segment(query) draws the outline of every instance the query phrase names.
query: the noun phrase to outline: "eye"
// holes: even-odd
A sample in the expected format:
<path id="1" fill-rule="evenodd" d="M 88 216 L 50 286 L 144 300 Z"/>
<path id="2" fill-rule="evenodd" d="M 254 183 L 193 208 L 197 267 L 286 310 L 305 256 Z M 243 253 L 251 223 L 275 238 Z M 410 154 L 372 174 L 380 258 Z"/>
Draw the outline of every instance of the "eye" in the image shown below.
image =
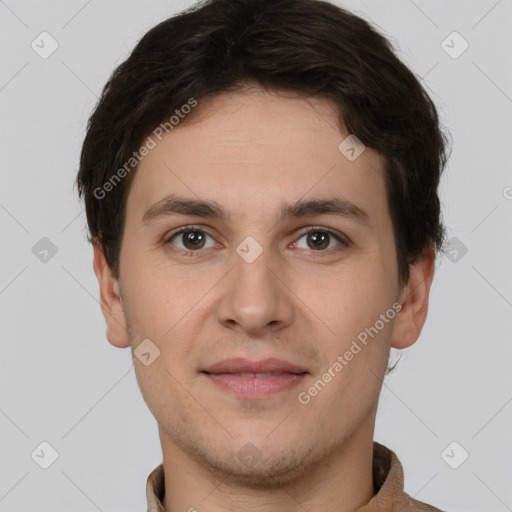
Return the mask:
<path id="1" fill-rule="evenodd" d="M 186 226 L 172 233 L 163 243 L 170 243 L 179 249 L 186 252 L 188 251 L 197 252 L 201 249 L 214 247 L 215 243 L 209 247 L 205 247 L 207 237 L 213 239 L 209 234 L 202 230 L 193 226 Z M 183 244 L 181 247 L 171 241 L 175 238 Z"/>
<path id="2" fill-rule="evenodd" d="M 190 256 L 194 252 L 199 252 L 203 249 L 213 248 L 216 244 L 215 240 L 210 235 L 200 228 L 193 226 L 185 226 L 173 232 L 164 240 L 164 244 L 171 244 L 180 252 Z M 301 235 L 297 241 L 293 245 L 302 249 L 311 249 L 317 252 L 323 252 L 330 247 L 333 241 L 337 241 L 339 246 L 346 247 L 349 245 L 347 241 L 331 230 L 318 227 L 310 227 L 306 232 Z M 307 247 L 299 247 L 299 241 L 306 236 L 306 241 Z M 211 246 L 207 246 L 207 237 L 212 240 Z M 175 239 L 183 245 L 172 241 Z"/>
<path id="3" fill-rule="evenodd" d="M 333 240 L 337 240 L 341 246 L 348 246 L 348 243 L 335 233 L 330 230 L 317 227 L 308 228 L 308 231 L 302 234 L 299 239 L 306 237 L 306 243 L 307 245 L 306 249 L 312 249 L 317 252 L 329 248 L 329 246 Z M 298 242 L 295 242 L 294 246 L 298 246 Z"/>

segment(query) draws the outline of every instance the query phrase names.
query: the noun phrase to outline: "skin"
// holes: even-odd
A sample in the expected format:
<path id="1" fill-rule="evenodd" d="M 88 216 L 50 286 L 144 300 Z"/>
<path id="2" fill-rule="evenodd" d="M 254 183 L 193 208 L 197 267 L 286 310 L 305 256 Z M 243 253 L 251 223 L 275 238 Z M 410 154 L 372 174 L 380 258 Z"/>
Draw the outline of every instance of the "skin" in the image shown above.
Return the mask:
<path id="1" fill-rule="evenodd" d="M 195 115 L 164 136 L 139 165 L 129 193 L 120 260 L 119 298 L 114 292 L 114 279 L 99 245 L 94 246 L 94 270 L 99 280 L 102 310 L 106 320 L 108 341 L 114 346 L 135 348 L 147 337 L 160 349 L 160 355 L 147 367 L 134 355 L 134 366 L 143 397 L 158 422 L 166 484 L 164 505 L 167 511 L 199 511 L 256 510 L 264 512 L 310 510 L 353 511 L 369 502 L 375 493 L 372 481 L 372 443 L 379 395 L 391 347 L 402 349 L 415 343 L 425 322 L 435 254 L 431 247 L 413 268 L 407 284 L 399 285 L 394 236 L 387 204 L 381 156 L 369 147 L 352 163 L 337 148 L 347 134 L 339 124 L 334 104 L 322 99 L 304 99 L 290 93 L 269 93 L 255 86 L 239 93 L 223 94 L 198 105 Z M 261 400 L 244 400 L 215 386 L 199 371 L 222 359 L 239 356 L 254 360 L 277 357 L 302 366 L 310 373 L 298 387 Z M 232 215 L 226 220 L 184 216 L 167 217 L 145 225 L 141 221 L 144 211 L 170 193 L 217 201 Z M 324 214 L 279 222 L 280 204 L 306 198 L 331 198 L 335 195 L 350 201 L 368 213 L 368 224 Z M 403 309 L 306 405 L 299 403 L 297 394 L 311 387 L 364 329 L 374 324 L 397 301 Z M 176 228 L 192 225 L 208 236 L 195 252 L 182 234 L 163 243 Z M 263 248 L 258 258 L 249 264 L 237 254 L 236 247 L 249 235 Z M 313 225 L 321 233 L 328 228 L 348 240 L 346 247 L 333 236 L 318 250 L 305 232 Z M 261 458 L 253 465 L 244 464 L 236 455 L 250 441 Z"/>

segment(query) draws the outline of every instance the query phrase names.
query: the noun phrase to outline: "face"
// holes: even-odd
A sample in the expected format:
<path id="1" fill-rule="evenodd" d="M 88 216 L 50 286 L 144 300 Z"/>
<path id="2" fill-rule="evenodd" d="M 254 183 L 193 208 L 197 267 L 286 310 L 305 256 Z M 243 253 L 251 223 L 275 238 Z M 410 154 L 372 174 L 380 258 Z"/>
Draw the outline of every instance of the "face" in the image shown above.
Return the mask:
<path id="1" fill-rule="evenodd" d="M 145 401 L 158 422 L 164 452 L 183 454 L 210 470 L 238 480 L 271 486 L 268 473 L 277 484 L 301 474 L 323 457 L 361 436 L 372 436 L 379 391 L 393 340 L 414 338 L 406 316 L 411 306 L 398 313 L 394 304 L 407 303 L 405 289 L 399 286 L 393 229 L 388 210 L 381 157 L 368 147 L 353 161 L 337 148 L 348 134 L 339 129 L 334 105 L 322 99 L 304 99 L 256 90 L 224 94 L 197 106 L 197 116 L 174 128 L 142 159 L 129 192 L 120 260 L 120 302 L 111 296 L 107 335 L 112 345 L 137 347 L 145 339 L 153 359 L 156 346 L 160 355 L 147 366 L 134 356 L 136 375 Z M 94 264 L 105 291 L 113 284 L 107 271 L 101 274 L 99 251 Z M 187 201 L 206 201 L 217 208 L 191 209 Z M 175 203 L 164 203 L 172 195 Z"/>

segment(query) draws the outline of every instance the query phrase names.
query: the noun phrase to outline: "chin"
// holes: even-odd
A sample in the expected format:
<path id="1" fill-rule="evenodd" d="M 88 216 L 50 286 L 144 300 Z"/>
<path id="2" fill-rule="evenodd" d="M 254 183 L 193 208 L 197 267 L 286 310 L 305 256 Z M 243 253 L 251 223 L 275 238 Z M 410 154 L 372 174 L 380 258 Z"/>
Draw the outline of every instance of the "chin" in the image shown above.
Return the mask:
<path id="1" fill-rule="evenodd" d="M 212 453 L 206 454 L 198 462 L 214 476 L 222 481 L 222 485 L 228 486 L 242 486 L 256 490 L 266 490 L 277 489 L 298 480 L 309 472 L 316 462 L 322 460 L 322 454 L 315 454 L 313 450 L 299 451 L 293 449 L 277 451 L 271 448 L 261 451 L 250 443 L 246 443 L 241 449 L 232 453 L 230 457 L 226 457 L 226 451 L 223 452 L 223 456 L 215 457 Z"/>

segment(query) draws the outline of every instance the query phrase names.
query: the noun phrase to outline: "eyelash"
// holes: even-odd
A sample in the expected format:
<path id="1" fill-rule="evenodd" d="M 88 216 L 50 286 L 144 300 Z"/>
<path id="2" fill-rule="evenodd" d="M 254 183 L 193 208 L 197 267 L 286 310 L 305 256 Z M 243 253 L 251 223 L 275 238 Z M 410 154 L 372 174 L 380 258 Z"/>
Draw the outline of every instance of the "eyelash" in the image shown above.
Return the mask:
<path id="1" fill-rule="evenodd" d="M 321 232 L 322 233 L 326 233 L 335 238 L 340 243 L 341 247 L 330 249 L 319 250 L 317 251 L 311 250 L 312 252 L 325 253 L 331 254 L 331 253 L 349 246 L 349 242 L 343 239 L 335 232 L 329 229 L 316 226 L 311 226 L 307 231 L 303 232 L 299 235 L 298 240 L 308 234 Z M 213 239 L 214 237 L 204 230 L 196 226 L 191 225 L 189 226 L 184 226 L 169 234 L 163 241 L 164 245 L 170 244 L 173 239 L 179 235 L 186 232 L 199 232 L 205 234 Z M 204 252 L 200 249 L 195 251 L 189 250 L 186 251 L 182 249 L 174 247 L 172 250 L 179 253 L 192 257 L 196 253 Z"/>

